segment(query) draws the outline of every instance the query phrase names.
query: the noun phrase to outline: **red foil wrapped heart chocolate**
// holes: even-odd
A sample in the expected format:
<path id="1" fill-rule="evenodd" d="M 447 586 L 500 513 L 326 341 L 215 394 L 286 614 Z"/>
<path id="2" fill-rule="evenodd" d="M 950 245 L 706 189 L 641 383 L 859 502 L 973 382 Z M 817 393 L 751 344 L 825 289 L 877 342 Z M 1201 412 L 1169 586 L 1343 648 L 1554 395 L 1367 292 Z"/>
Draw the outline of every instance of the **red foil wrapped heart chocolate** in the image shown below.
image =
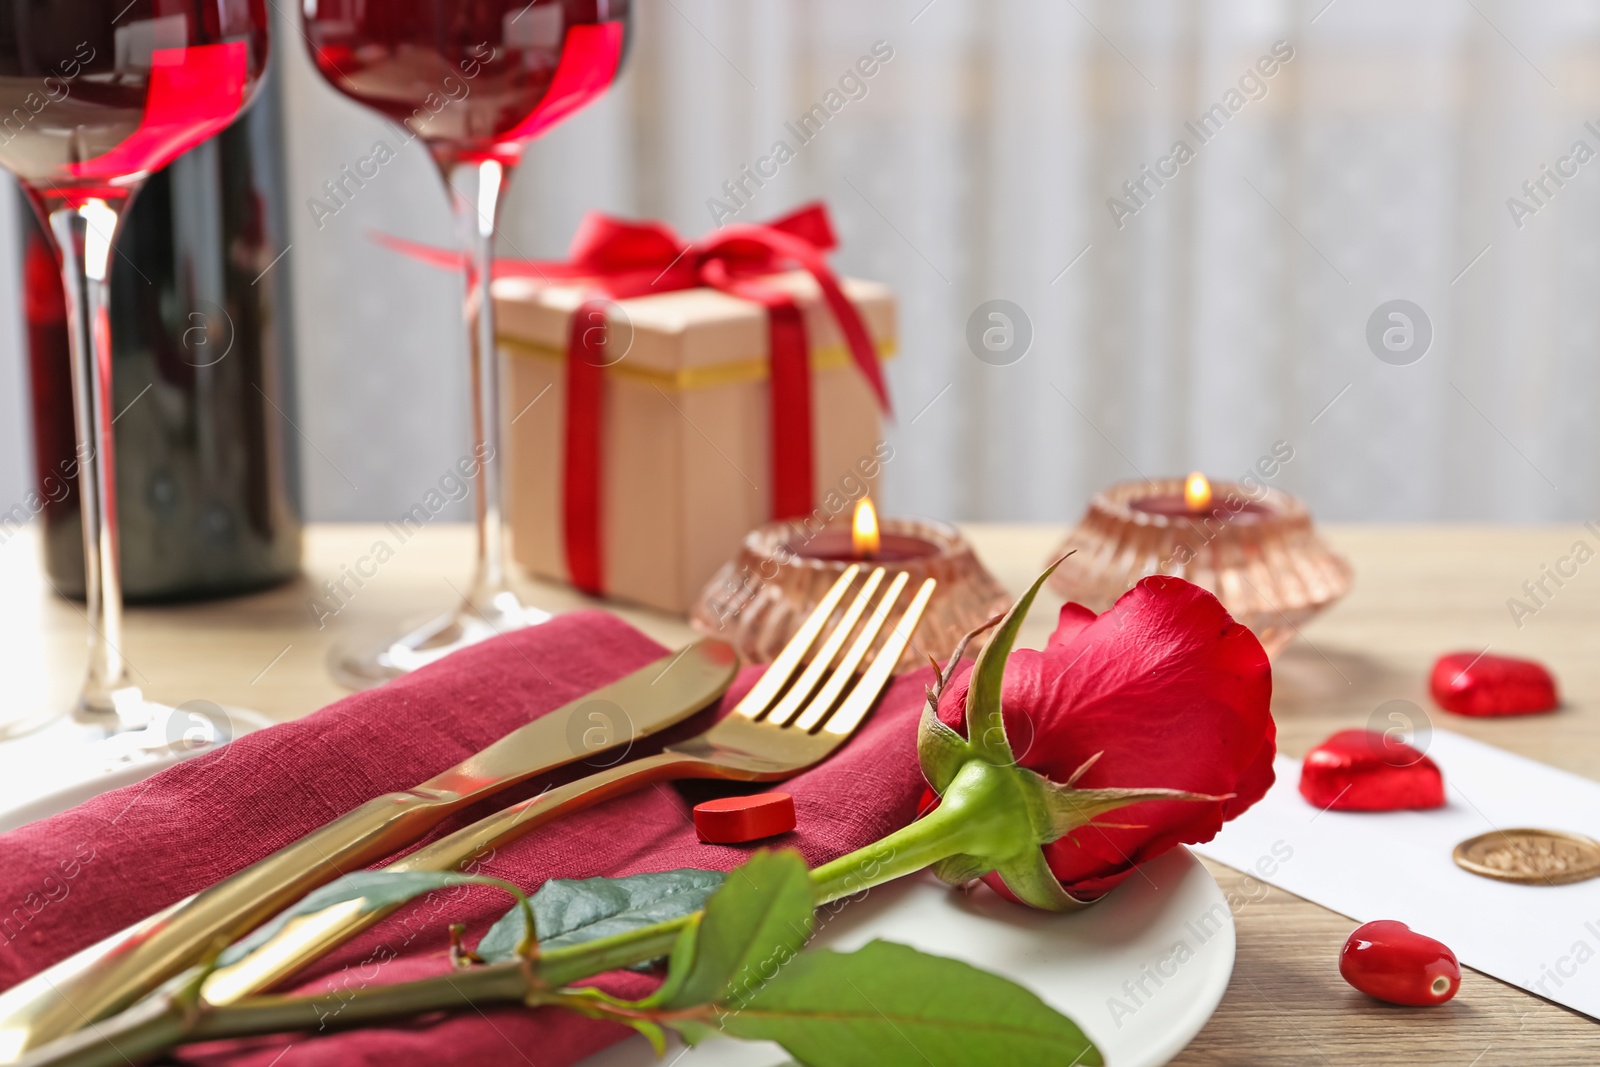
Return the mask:
<path id="1" fill-rule="evenodd" d="M 1459 988 L 1461 977 L 1459 964 L 1453 951 L 1441 942 L 1417 933 L 1399 921 L 1381 920 L 1360 925 L 1347 939 L 1340 956 L 1340 973 L 1350 985 L 1371 996 L 1392 1003 L 1411 1006 L 1430 1006 L 1444 1003 L 1453 997 Z"/>
<path id="2" fill-rule="evenodd" d="M 1298 790 L 1309 802 L 1324 810 L 1379 811 L 1437 808 L 1445 801 L 1441 771 L 1429 757 L 1394 735 L 1367 730 L 1353 729 L 1337 732 L 1312 749 L 1304 759 Z"/>
<path id="3" fill-rule="evenodd" d="M 709 843 L 731 844 L 749 842 L 793 831 L 797 824 L 795 805 L 791 793 L 773 792 L 752 795 L 738 796 L 702 802 L 693 808 L 693 821 L 700 840 Z"/>
<path id="4" fill-rule="evenodd" d="M 1465 652 L 1442 655 L 1434 665 L 1430 681 L 1433 699 L 1445 710 L 1464 715 L 1485 717 L 1530 714 L 1552 710 L 1559 705 L 1555 681 L 1550 671 L 1538 662 L 1510 657 Z"/>

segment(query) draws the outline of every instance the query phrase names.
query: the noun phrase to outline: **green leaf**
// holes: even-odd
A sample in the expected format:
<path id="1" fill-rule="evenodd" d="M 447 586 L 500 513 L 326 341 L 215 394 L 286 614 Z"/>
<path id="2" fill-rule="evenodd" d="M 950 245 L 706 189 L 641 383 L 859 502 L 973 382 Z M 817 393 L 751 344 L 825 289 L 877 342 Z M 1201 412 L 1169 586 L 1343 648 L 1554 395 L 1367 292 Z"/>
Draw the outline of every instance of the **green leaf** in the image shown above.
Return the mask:
<path id="1" fill-rule="evenodd" d="M 1022 624 L 1039 590 L 1059 564 L 1059 560 L 1044 571 L 1024 595 L 1012 606 L 978 656 L 971 675 L 966 708 L 967 740 L 980 757 L 997 766 L 1008 766 L 1015 763 L 1015 757 L 1006 736 L 1001 707 L 1002 682 L 1006 663 Z"/>
<path id="2" fill-rule="evenodd" d="M 917 750 L 920 766 L 925 777 L 934 790 L 942 796 L 963 765 L 975 755 L 973 749 L 961 735 L 939 719 L 930 704 L 923 709 L 917 737 Z"/>
<path id="3" fill-rule="evenodd" d="M 630 931 L 697 912 L 726 877 L 722 872 L 691 869 L 680 869 L 614 878 L 599 877 L 579 880 L 552 879 L 530 897 L 541 949 L 559 948 Z M 513 908 L 493 925 L 474 950 L 488 962 L 513 958 L 527 927 L 521 908 Z"/>
<path id="4" fill-rule="evenodd" d="M 349 902 L 358 902 L 358 914 L 365 914 L 408 901 L 433 890 L 471 884 L 496 886 L 514 895 L 519 901 L 518 910 L 526 897 L 518 887 L 498 878 L 454 872 L 412 871 L 389 871 L 380 869 L 354 872 L 317 889 L 223 952 L 217 962 L 219 967 L 231 966 L 244 958 L 278 934 L 292 919 Z"/>
<path id="5" fill-rule="evenodd" d="M 723 886 L 708 898 L 698 929 L 685 932 L 673 954 L 673 965 L 663 986 L 643 1005 L 673 1010 L 711 1004 L 737 1006 L 792 961 L 810 936 L 814 920 L 815 897 L 804 861 L 796 851 L 762 852 L 729 874 Z"/>
<path id="6" fill-rule="evenodd" d="M 1017 1067 L 1025 1064 L 1098 1067 L 1104 1060 L 1078 1026 L 1020 985 L 955 960 L 925 954 L 901 945 L 876 941 L 849 955 L 818 949 L 796 958 L 740 1008 L 723 1014 L 718 1021 L 726 1033 L 743 1039 L 776 1041 L 808 1067 Z"/>

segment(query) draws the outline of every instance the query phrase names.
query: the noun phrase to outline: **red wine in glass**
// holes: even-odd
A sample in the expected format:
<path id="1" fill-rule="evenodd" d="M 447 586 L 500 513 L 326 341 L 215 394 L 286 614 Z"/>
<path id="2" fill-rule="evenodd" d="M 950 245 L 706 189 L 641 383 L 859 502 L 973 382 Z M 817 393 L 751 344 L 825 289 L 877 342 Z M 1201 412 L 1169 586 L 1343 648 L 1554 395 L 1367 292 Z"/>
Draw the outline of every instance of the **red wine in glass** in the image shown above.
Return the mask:
<path id="1" fill-rule="evenodd" d="M 262 74 L 268 46 L 265 0 L 0 0 L 0 164 L 16 175 L 47 226 L 61 270 L 68 310 L 76 449 L 86 555 L 86 598 L 91 631 L 88 679 L 72 716 L 39 715 L 0 727 L 0 739 L 48 726 L 78 727 L 76 737 L 117 735 L 127 758 L 139 758 L 163 747 L 153 730 L 192 745 L 195 735 L 175 712 L 145 700 L 124 659 L 110 401 L 109 265 L 121 216 L 147 175 L 229 124 L 249 102 Z"/>
<path id="2" fill-rule="evenodd" d="M 358 689 L 376 685 L 472 643 L 549 617 L 523 605 L 512 588 L 506 556 L 501 485 L 498 358 L 489 290 L 496 218 L 503 188 L 529 141 L 605 92 L 622 67 L 631 19 L 630 0 L 302 0 L 307 41 L 316 67 L 335 88 L 399 123 L 426 147 L 442 171 L 452 196 L 467 274 L 466 322 L 472 356 L 477 556 L 474 580 L 457 609 L 397 637 L 389 634 L 336 649 L 331 666 L 337 679 Z M 348 174 L 327 191 L 333 195 L 352 195 L 360 178 Z"/>
<path id="3" fill-rule="evenodd" d="M 306 0 L 307 34 L 318 69 L 341 92 L 404 124 L 442 160 L 476 162 L 489 157 L 514 165 L 527 141 L 606 91 L 621 67 L 631 0 L 508 0 L 460 3 L 449 0 Z"/>
<path id="4" fill-rule="evenodd" d="M 147 175 L 227 126 L 247 104 L 265 65 L 267 41 L 263 0 L 224 0 L 220 3 L 128 0 L 3 0 L 0 4 L 0 162 L 45 203 L 127 199 Z"/>

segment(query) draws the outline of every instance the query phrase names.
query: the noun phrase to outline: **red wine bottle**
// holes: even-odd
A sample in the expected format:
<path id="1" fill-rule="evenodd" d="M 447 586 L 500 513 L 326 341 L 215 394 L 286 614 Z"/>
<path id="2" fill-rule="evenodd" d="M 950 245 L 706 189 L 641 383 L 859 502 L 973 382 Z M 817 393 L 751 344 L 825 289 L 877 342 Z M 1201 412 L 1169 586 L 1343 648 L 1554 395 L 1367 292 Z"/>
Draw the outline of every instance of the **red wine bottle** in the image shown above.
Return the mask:
<path id="1" fill-rule="evenodd" d="M 289 306 L 291 257 L 277 258 L 288 242 L 279 99 L 269 83 L 243 117 L 151 176 L 134 200 L 113 253 L 112 304 L 114 427 L 124 595 L 131 601 L 185 600 L 240 593 L 281 583 L 296 575 L 301 561 L 301 518 L 294 392 L 292 319 Z M 46 571 L 60 593 L 82 597 L 84 578 L 66 316 L 60 274 L 32 207 L 23 207 L 26 330 L 31 369 L 36 473 Z"/>

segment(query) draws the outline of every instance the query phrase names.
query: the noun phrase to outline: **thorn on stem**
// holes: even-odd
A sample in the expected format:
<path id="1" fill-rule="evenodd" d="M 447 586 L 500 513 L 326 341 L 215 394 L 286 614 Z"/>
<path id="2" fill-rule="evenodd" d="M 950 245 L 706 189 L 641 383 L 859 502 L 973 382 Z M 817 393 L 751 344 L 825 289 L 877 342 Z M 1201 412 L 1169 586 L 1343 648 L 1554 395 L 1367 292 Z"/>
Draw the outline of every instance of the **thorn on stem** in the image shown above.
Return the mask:
<path id="1" fill-rule="evenodd" d="M 449 956 L 452 969 L 464 969 L 476 964 L 481 964 L 486 962 L 474 952 L 465 950 L 463 943 L 465 925 L 461 923 L 453 923 L 448 928 L 450 940 Z"/>

